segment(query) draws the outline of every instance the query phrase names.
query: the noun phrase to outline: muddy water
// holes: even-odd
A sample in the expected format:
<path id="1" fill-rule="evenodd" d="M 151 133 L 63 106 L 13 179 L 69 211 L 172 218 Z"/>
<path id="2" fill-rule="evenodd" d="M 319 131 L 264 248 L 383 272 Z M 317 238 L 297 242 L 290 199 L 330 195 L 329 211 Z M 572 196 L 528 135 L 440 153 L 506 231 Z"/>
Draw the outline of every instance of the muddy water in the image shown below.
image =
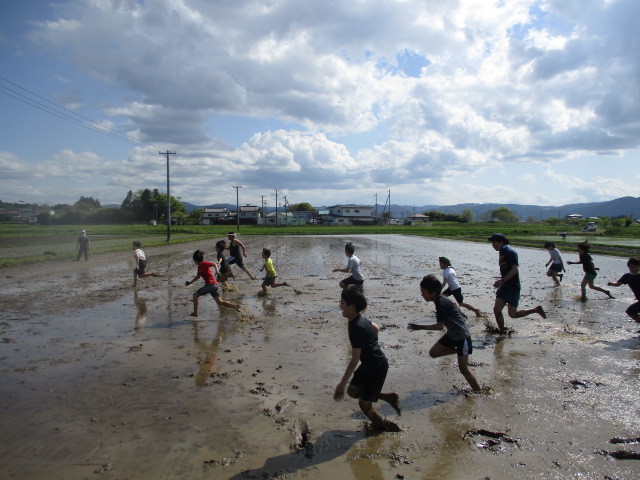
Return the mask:
<path id="1" fill-rule="evenodd" d="M 211 250 L 214 241 L 147 250 L 149 269 L 165 276 L 142 279 L 137 297 L 132 290 L 130 253 L 95 256 L 88 262 L 63 262 L 39 266 L 26 275 L 24 269 L 6 269 L 1 272 L 0 357 L 0 461 L 3 478 L 38 479 L 101 478 L 105 479 L 313 478 L 501 479 L 640 478 L 640 461 L 612 459 L 601 452 L 640 451 L 640 443 L 611 444 L 611 438 L 637 438 L 640 431 L 640 338 L 637 325 L 623 313 L 633 297 L 626 286 L 615 289 L 615 301 L 591 291 L 587 303 L 578 301 L 581 266 L 569 266 L 562 288 L 554 288 L 544 275 L 547 250 L 518 248 L 523 281 L 522 308 L 544 305 L 549 318 L 505 319 L 514 332 L 508 337 L 488 333 L 485 324 L 494 320 L 469 317 L 474 344 L 472 368 L 480 383 L 492 387 L 492 395 L 466 395 L 459 390 L 466 386 L 453 357 L 431 360 L 427 352 L 440 335 L 425 331 L 409 332 L 405 326 L 412 321 L 433 321 L 433 308 L 419 297 L 418 281 L 425 273 L 438 273 L 437 256 L 444 255 L 452 259 L 468 303 L 490 313 L 494 298 L 493 279 L 497 274 L 497 254 L 489 245 L 400 236 L 246 237 L 248 267 L 257 275 L 262 247 L 270 247 L 279 277 L 295 287 L 271 289 L 266 297 L 259 296 L 260 284 L 236 270 L 235 290 L 223 296 L 242 305 L 242 314 L 218 307 L 210 298 L 203 298 L 197 323 L 187 316 L 194 287 L 181 286 L 196 272 L 189 255 L 195 247 Z M 404 409 L 400 418 L 384 402 L 377 406 L 382 414 L 402 427 L 403 432 L 368 437 L 355 400 L 332 401 L 332 393 L 350 358 L 345 321 L 338 312 L 338 283 L 345 275 L 330 270 L 347 265 L 342 246 L 353 239 L 366 276 L 365 290 L 370 303 L 366 315 L 384 327 L 379 338 L 392 366 L 384 389 L 397 391 Z M 595 256 L 600 272 L 596 285 L 618 279 L 626 270 L 625 259 Z M 562 251 L 564 260 L 577 260 L 577 253 Z"/>

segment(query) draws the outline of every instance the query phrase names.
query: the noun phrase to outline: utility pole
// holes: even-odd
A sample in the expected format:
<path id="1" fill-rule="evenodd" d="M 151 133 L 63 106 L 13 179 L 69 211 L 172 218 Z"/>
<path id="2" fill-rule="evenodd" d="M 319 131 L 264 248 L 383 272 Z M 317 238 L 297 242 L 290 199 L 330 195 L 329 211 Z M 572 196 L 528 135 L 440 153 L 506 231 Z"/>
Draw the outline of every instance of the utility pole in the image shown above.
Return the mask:
<path id="1" fill-rule="evenodd" d="M 177 152 L 171 152 L 167 150 L 166 152 L 159 152 L 160 155 L 166 155 L 166 161 L 167 193 L 167 202 L 166 211 L 167 221 L 166 230 L 167 234 L 166 243 L 170 242 L 171 226 L 171 206 L 170 199 L 170 170 L 169 163 L 170 155 L 175 155 Z"/>
<path id="2" fill-rule="evenodd" d="M 278 191 L 279 190 L 275 189 L 275 222 L 276 228 L 278 225 Z"/>
<path id="3" fill-rule="evenodd" d="M 237 204 L 236 214 L 237 222 L 237 230 L 239 233 L 240 229 L 240 218 L 239 199 L 239 189 L 243 187 L 240 186 L 234 186 L 233 188 L 237 189 L 236 190 Z"/>
<path id="4" fill-rule="evenodd" d="M 263 220 L 263 226 L 267 225 L 266 224 L 266 216 L 264 208 L 264 195 L 261 195 L 261 208 Z"/>

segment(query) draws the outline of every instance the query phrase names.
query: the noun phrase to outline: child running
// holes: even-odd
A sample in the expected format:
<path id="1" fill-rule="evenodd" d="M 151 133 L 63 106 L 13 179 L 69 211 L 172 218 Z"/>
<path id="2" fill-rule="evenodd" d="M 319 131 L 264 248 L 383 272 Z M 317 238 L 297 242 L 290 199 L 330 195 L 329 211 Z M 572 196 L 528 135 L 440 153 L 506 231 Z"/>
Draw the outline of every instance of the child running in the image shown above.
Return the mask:
<path id="1" fill-rule="evenodd" d="M 193 255 L 193 260 L 198 267 L 196 276 L 190 281 L 186 281 L 185 285 L 190 285 L 200 278 L 203 278 L 205 285 L 196 291 L 193 295 L 193 312 L 189 313 L 189 316 L 198 317 L 198 301 L 200 296 L 211 294 L 218 305 L 226 306 L 234 309 L 240 311 L 240 306 L 234 303 L 227 301 L 221 299 L 217 283 L 214 276 L 211 271 L 211 266 L 217 271 L 217 264 L 204 261 L 204 253 L 200 250 L 196 250 Z"/>
<path id="2" fill-rule="evenodd" d="M 608 286 L 618 287 L 624 284 L 629 285 L 636 298 L 637 302 L 628 307 L 626 311 L 629 317 L 630 317 L 640 324 L 640 259 L 636 258 L 630 258 L 627 264 L 630 273 L 626 273 L 616 282 L 608 282 Z"/>
<path id="3" fill-rule="evenodd" d="M 247 256 L 245 247 L 243 243 L 238 240 L 236 235 L 233 231 L 228 233 L 229 244 L 228 248 L 230 252 L 230 254 L 227 260 L 230 265 L 234 264 L 241 268 L 253 281 L 255 278 L 247 268 L 244 264 L 243 257 Z M 242 253 L 239 252 L 242 250 Z"/>
<path id="4" fill-rule="evenodd" d="M 262 283 L 262 289 L 264 294 L 267 295 L 267 286 L 271 286 L 273 288 L 284 286 L 289 286 L 287 282 L 276 283 L 277 274 L 272 262 L 270 249 L 263 248 L 262 253 L 262 257 L 264 261 L 263 265 L 260 269 L 260 271 L 264 270 L 266 271 L 266 275 Z"/>
<path id="5" fill-rule="evenodd" d="M 155 277 L 159 277 L 160 275 L 156 273 L 147 273 L 146 270 L 147 263 L 145 254 L 141 247 L 141 243 L 138 241 L 133 241 L 134 258 L 136 262 L 136 266 L 134 270 L 134 288 L 137 288 L 138 284 L 138 278 L 143 278 L 151 276 Z"/>
<path id="6" fill-rule="evenodd" d="M 548 250 L 550 254 L 550 258 L 544 267 L 549 267 L 546 275 L 552 278 L 554 282 L 555 286 L 560 286 L 563 276 L 561 272 L 565 272 L 564 264 L 560 255 L 560 253 L 553 242 L 548 241 L 544 243 L 544 248 Z"/>
<path id="7" fill-rule="evenodd" d="M 597 269 L 589 252 L 590 248 L 591 247 L 587 240 L 578 245 L 579 261 L 575 262 L 568 261 L 567 264 L 582 264 L 585 274 L 581 283 L 581 301 L 587 301 L 586 290 L 586 286 L 588 285 L 590 289 L 596 290 L 606 294 L 610 298 L 614 298 L 610 291 L 594 285 L 595 278 L 597 277 Z"/>
<path id="8" fill-rule="evenodd" d="M 348 320 L 348 334 L 352 349 L 352 357 L 341 380 L 335 389 L 333 397 L 336 401 L 341 400 L 346 392 L 351 398 L 356 398 L 363 413 L 371 420 L 374 431 L 399 431 L 398 427 L 392 422 L 383 419 L 373 406 L 372 402 L 382 399 L 391 405 L 399 416 L 401 411 L 397 393 L 381 393 L 386 377 L 388 369 L 388 360 L 378 344 L 378 329 L 367 319 L 360 314 L 367 308 L 367 301 L 361 289 L 356 286 L 347 286 L 341 293 L 340 309 L 342 310 L 342 316 Z"/>
<path id="9" fill-rule="evenodd" d="M 481 314 L 480 310 L 467 303 L 463 302 L 463 297 L 460 284 L 458 282 L 456 272 L 451 265 L 451 261 L 446 257 L 439 257 L 439 261 L 440 267 L 443 271 L 443 281 L 442 283 L 443 289 L 446 284 L 447 288 L 441 294 L 447 296 L 452 296 L 457 300 L 458 305 L 474 312 L 476 316 L 480 316 Z"/>
<path id="10" fill-rule="evenodd" d="M 408 329 L 413 331 L 421 329 L 432 330 L 443 330 L 446 326 L 446 333 L 430 349 L 429 354 L 432 358 L 436 358 L 447 355 L 458 354 L 458 368 L 475 393 L 481 390 L 475 377 L 468 368 L 468 360 L 473 348 L 470 334 L 464 316 L 458 307 L 448 297 L 441 294 L 443 284 L 433 275 L 427 275 L 422 279 L 420 286 L 421 294 L 425 301 L 434 303 L 436 310 L 436 324 L 422 325 L 409 322 Z"/>
<path id="11" fill-rule="evenodd" d="M 221 240 L 216 243 L 215 248 L 217 257 L 218 273 L 217 281 L 225 288 L 229 288 L 226 282 L 229 278 L 234 278 L 233 272 L 232 272 L 229 264 L 223 253 L 226 248 L 226 240 Z"/>
<path id="12" fill-rule="evenodd" d="M 352 242 L 348 242 L 345 246 L 345 254 L 349 259 L 346 268 L 339 268 L 333 269 L 333 272 L 341 272 L 349 274 L 351 275 L 339 283 L 339 286 L 343 289 L 350 285 L 355 285 L 362 288 L 364 282 L 364 278 L 361 270 L 360 261 L 354 254 L 355 248 Z"/>

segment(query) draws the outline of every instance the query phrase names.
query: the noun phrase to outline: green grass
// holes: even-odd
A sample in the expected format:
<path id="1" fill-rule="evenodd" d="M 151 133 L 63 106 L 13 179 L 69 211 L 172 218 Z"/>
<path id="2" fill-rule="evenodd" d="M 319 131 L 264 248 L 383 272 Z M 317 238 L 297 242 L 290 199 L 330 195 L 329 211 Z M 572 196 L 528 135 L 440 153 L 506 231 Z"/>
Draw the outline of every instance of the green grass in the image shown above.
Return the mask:
<path id="1" fill-rule="evenodd" d="M 562 243 L 558 234 L 565 231 L 570 234 L 572 239 L 590 239 L 593 253 L 603 253 L 626 256 L 640 256 L 640 225 L 636 224 L 629 227 L 614 228 L 593 234 L 586 234 L 569 225 L 552 226 L 536 223 L 516 223 L 512 224 L 432 222 L 429 226 L 329 226 L 309 225 L 269 227 L 240 225 L 240 236 L 259 235 L 323 235 L 400 234 L 484 242 L 493 232 L 501 232 L 508 236 L 515 245 L 542 247 L 543 238 Z M 130 225 L 46 226 L 15 224 L 0 224 L 0 267 L 4 267 L 75 258 L 76 239 L 82 227 L 91 238 L 91 254 L 128 250 L 133 240 L 140 240 L 144 247 L 166 245 L 166 226 L 139 224 Z M 226 237 L 227 232 L 236 230 L 236 226 L 225 225 L 221 226 L 186 225 L 171 227 L 171 244 Z M 631 246 L 607 245 L 607 237 L 630 239 Z M 573 248 L 576 242 L 567 241 L 563 249 Z"/>

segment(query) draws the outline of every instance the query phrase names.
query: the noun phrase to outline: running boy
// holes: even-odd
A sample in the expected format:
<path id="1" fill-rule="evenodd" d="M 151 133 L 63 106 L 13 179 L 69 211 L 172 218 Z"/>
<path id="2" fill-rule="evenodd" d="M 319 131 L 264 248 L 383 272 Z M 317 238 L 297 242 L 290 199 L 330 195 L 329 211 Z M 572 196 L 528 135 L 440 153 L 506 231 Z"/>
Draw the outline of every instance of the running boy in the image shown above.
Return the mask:
<path id="1" fill-rule="evenodd" d="M 333 272 L 341 272 L 349 274 L 351 275 L 339 283 L 339 285 L 343 290 L 349 285 L 355 285 L 362 288 L 364 281 L 360 265 L 361 263 L 359 259 L 354 254 L 355 248 L 351 241 L 345 245 L 345 254 L 349 259 L 346 268 L 339 268 L 333 269 Z"/>
<path id="2" fill-rule="evenodd" d="M 518 259 L 518 255 L 509 245 L 509 241 L 506 236 L 500 233 L 495 233 L 488 240 L 492 243 L 492 247 L 499 252 L 499 265 L 501 277 L 494 282 L 493 286 L 498 289 L 496 292 L 496 297 L 493 310 L 498 328 L 502 333 L 505 329 L 504 324 L 504 317 L 502 313 L 505 306 L 508 306 L 508 314 L 510 318 L 520 318 L 535 313 L 539 314 L 541 317 L 546 318 L 546 313 L 541 305 L 533 309 L 518 310 L 521 286 L 519 276 Z"/>
<path id="3" fill-rule="evenodd" d="M 637 322 L 640 323 L 640 259 L 636 258 L 630 258 L 627 264 L 630 273 L 626 273 L 616 282 L 608 282 L 608 286 L 618 287 L 625 283 L 630 287 L 635 296 L 638 301 L 627 308 L 626 313 Z"/>
<path id="4" fill-rule="evenodd" d="M 255 278 L 251 273 L 245 266 L 242 258 L 247 256 L 245 247 L 243 243 L 238 240 L 236 235 L 233 231 L 228 233 L 228 238 L 230 242 L 228 247 L 230 254 L 227 260 L 230 265 L 234 264 L 241 268 L 253 281 Z M 239 251 L 242 250 L 242 253 Z"/>
<path id="5" fill-rule="evenodd" d="M 267 294 L 267 286 L 271 286 L 273 288 L 284 286 L 289 286 L 287 282 L 276 283 L 277 274 L 273 265 L 271 257 L 271 252 L 268 248 L 263 248 L 262 252 L 262 256 L 264 263 L 260 270 L 261 271 L 264 269 L 266 271 L 266 275 L 262 283 L 262 289 L 265 295 Z"/>
<path id="6" fill-rule="evenodd" d="M 193 312 L 189 313 L 190 316 L 198 317 L 198 301 L 200 296 L 211 294 L 218 305 L 226 306 L 239 311 L 240 309 L 239 305 L 221 299 L 217 283 L 214 276 L 211 271 L 211 266 L 217 271 L 217 264 L 204 261 L 204 254 L 201 250 L 196 250 L 193 255 L 193 261 L 198 267 L 196 276 L 190 281 L 184 283 L 188 286 L 200 278 L 203 278 L 205 285 L 196 291 L 193 295 Z"/>
<path id="7" fill-rule="evenodd" d="M 155 277 L 159 277 L 160 275 L 156 273 L 147 273 L 146 270 L 147 263 L 145 254 L 141 247 L 141 243 L 138 241 L 134 241 L 133 244 L 134 256 L 136 263 L 136 267 L 134 270 L 134 288 L 137 288 L 138 284 L 138 278 L 143 278 L 151 276 Z"/>
<path id="8" fill-rule="evenodd" d="M 442 295 L 449 296 L 453 295 L 459 306 L 463 307 L 474 312 L 476 316 L 480 316 L 480 310 L 467 303 L 463 303 L 463 296 L 461 291 L 461 287 L 457 280 L 457 276 L 455 271 L 451 265 L 451 261 L 446 257 L 439 257 L 439 263 L 440 267 L 443 271 L 443 279 L 442 286 L 448 286 L 442 293 Z"/>
<path id="9" fill-rule="evenodd" d="M 610 291 L 594 285 L 594 281 L 597 276 L 597 269 L 589 252 L 590 248 L 591 247 L 587 240 L 578 245 L 579 261 L 575 262 L 567 261 L 568 264 L 583 264 L 583 270 L 585 274 L 581 283 L 581 301 L 587 301 L 586 290 L 586 286 L 588 285 L 590 289 L 596 290 L 606 294 L 610 298 L 614 298 Z"/>
<path id="10" fill-rule="evenodd" d="M 226 240 L 221 240 L 216 243 L 215 248 L 217 257 L 218 273 L 217 281 L 225 288 L 228 286 L 226 282 L 229 278 L 235 278 L 232 272 L 229 264 L 223 253 L 226 247 Z"/>
<path id="11" fill-rule="evenodd" d="M 472 341 L 464 316 L 458 307 L 448 297 L 441 293 L 443 284 L 433 275 L 428 275 L 423 278 L 420 284 L 421 294 L 425 301 L 434 303 L 436 310 L 436 323 L 429 325 L 421 325 L 409 322 L 408 329 L 413 330 L 423 329 L 428 330 L 443 330 L 446 326 L 446 333 L 430 349 L 429 354 L 432 358 L 436 358 L 447 355 L 458 354 L 458 368 L 471 387 L 473 391 L 477 392 L 481 390 L 477 380 L 468 368 L 468 362 L 469 356 L 472 352 Z"/>
<path id="12" fill-rule="evenodd" d="M 565 272 L 564 264 L 560 255 L 560 253 L 553 242 L 548 241 L 544 243 L 544 248 L 548 250 L 550 254 L 550 258 L 544 267 L 549 267 L 546 275 L 552 278 L 556 286 L 560 286 L 560 282 L 561 282 L 563 278 L 563 273 L 560 272 Z"/>
<path id="13" fill-rule="evenodd" d="M 361 289 L 356 286 L 346 286 L 341 294 L 340 308 L 342 312 L 342 316 L 348 320 L 348 334 L 352 350 L 352 357 L 341 380 L 335 389 L 333 397 L 336 401 L 341 400 L 346 392 L 351 398 L 357 398 L 361 411 L 371 420 L 374 431 L 400 431 L 394 423 L 382 419 L 381 415 L 374 408 L 372 402 L 376 402 L 379 398 L 390 404 L 400 416 L 401 410 L 397 393 L 381 393 L 386 377 L 388 369 L 388 360 L 378 344 L 378 331 L 369 320 L 362 316 L 361 312 L 367 308 L 367 301 Z"/>

